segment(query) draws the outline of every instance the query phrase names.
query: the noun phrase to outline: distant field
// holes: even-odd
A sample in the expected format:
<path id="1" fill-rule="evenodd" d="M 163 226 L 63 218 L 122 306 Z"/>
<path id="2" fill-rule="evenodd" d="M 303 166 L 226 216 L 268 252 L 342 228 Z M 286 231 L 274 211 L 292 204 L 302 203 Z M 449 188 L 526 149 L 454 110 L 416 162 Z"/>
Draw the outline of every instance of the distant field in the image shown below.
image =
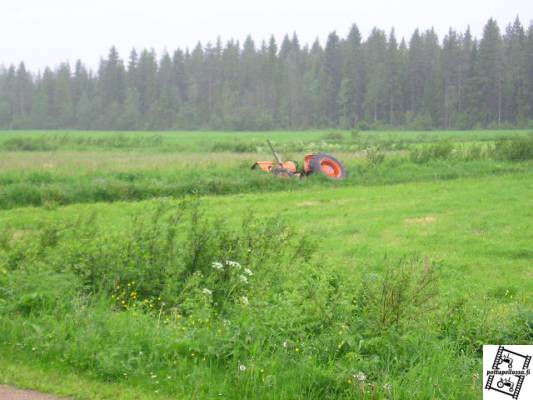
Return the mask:
<path id="1" fill-rule="evenodd" d="M 256 160 L 270 160 L 272 156 L 265 141 L 270 138 L 284 158 L 301 162 L 306 153 L 324 151 L 332 154 L 343 160 L 349 171 L 348 180 L 335 185 L 385 184 L 433 179 L 451 179 L 459 177 L 529 171 L 531 165 L 523 151 L 528 149 L 533 136 L 527 131 L 413 132 L 311 132 L 131 132 L 127 133 L 105 132 L 0 132 L 0 209 L 28 205 L 47 206 L 100 201 L 138 200 L 164 196 L 178 197 L 190 194 L 231 194 L 247 192 L 293 190 L 332 184 L 319 179 L 284 182 L 249 169 Z M 505 145 L 506 141 L 511 142 L 511 148 Z"/>
<path id="2" fill-rule="evenodd" d="M 358 144 L 386 145 L 395 144 L 429 143 L 447 140 L 458 142 L 485 142 L 504 137 L 525 136 L 530 132 L 526 130 L 508 130 L 486 131 L 475 131 L 364 131 L 355 133 L 338 131 L 290 131 L 256 132 L 213 132 L 209 131 L 173 132 L 137 132 L 65 131 L 0 131 L 0 150 L 7 145 L 9 150 L 25 149 L 32 150 L 87 150 L 140 149 L 144 151 L 167 152 L 215 152 L 226 151 L 249 152 L 267 152 L 266 138 L 286 146 L 282 148 L 298 149 L 305 147 L 312 148 L 328 146 L 334 149 L 356 149 Z"/>
<path id="3" fill-rule="evenodd" d="M 533 339 L 533 163 L 533 135 L 525 131 L 419 132 L 312 132 L 0 132 L 0 381 L 87 398 L 117 399 L 154 398 L 303 399 L 480 399 L 481 345 L 489 343 L 530 343 Z M 344 162 L 350 174 L 345 182 L 333 182 L 320 177 L 285 180 L 249 169 L 253 160 L 270 158 L 265 141 L 269 137 L 286 157 L 301 160 L 307 151 L 327 150 Z"/>

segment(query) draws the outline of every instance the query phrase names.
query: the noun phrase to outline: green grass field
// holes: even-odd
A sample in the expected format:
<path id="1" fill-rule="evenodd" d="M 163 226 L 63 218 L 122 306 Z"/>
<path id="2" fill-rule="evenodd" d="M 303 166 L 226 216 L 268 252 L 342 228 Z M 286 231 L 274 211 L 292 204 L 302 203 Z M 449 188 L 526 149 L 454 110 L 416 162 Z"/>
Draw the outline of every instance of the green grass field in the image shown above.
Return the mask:
<path id="1" fill-rule="evenodd" d="M 251 133 L 197 132 L 175 133 L 49 132 L 0 132 L 0 381 L 86 399 L 188 398 L 297 399 L 479 399 L 482 395 L 482 344 L 531 343 L 533 336 L 533 222 L 532 135 L 523 131 L 475 131 L 471 132 L 269 132 Z M 270 137 L 286 156 L 300 161 L 306 152 L 324 149 L 344 161 L 350 173 L 346 182 L 332 182 L 315 176 L 302 180 L 284 180 L 249 169 L 255 159 L 270 159 L 263 142 Z"/>

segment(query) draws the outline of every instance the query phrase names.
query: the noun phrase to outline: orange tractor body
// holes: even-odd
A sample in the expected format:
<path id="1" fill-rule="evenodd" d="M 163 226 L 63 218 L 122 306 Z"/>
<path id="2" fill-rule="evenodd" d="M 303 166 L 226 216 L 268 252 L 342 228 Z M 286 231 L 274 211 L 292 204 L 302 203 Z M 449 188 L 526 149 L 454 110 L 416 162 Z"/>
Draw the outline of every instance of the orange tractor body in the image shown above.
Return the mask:
<path id="1" fill-rule="evenodd" d="M 273 161 L 258 161 L 252 166 L 252 170 L 257 168 L 265 172 L 272 172 L 273 168 L 278 167 L 280 167 L 289 171 L 290 172 L 295 173 L 297 172 L 297 168 L 296 163 L 292 161 L 282 162 L 281 165 L 280 165 Z"/>

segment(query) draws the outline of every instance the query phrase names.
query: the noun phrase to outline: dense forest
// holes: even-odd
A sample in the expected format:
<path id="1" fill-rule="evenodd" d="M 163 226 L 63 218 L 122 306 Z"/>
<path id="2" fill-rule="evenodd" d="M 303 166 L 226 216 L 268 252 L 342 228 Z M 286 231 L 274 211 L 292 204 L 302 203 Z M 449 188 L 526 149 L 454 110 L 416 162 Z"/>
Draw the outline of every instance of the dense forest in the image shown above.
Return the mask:
<path id="1" fill-rule="evenodd" d="M 494 19 L 487 21 L 480 39 L 474 38 L 469 29 L 463 33 L 450 29 L 441 42 L 433 29 L 422 32 L 416 29 L 408 41 L 374 27 L 365 41 L 355 24 L 344 39 L 334 32 L 329 35 L 324 47 L 318 40 L 310 46 L 301 44 L 296 34 L 285 36 L 279 45 L 274 38 L 259 44 L 249 37 L 242 43 L 234 41 L 199 44 L 191 51 L 178 49 L 171 54 L 165 52 L 159 58 L 153 50 L 132 51 L 126 60 L 122 59 L 115 48 L 111 48 L 107 57 L 101 60 L 97 72 L 90 71 L 80 60 L 73 67 L 67 63 L 32 74 L 23 64 L 0 68 L 0 129 L 57 128 L 136 130 L 197 129 L 249 130 L 327 128 L 360 129 L 399 127 L 414 129 L 467 129 L 475 127 L 524 127 L 533 125 L 533 22 L 526 29 L 518 19 L 502 32 Z"/>

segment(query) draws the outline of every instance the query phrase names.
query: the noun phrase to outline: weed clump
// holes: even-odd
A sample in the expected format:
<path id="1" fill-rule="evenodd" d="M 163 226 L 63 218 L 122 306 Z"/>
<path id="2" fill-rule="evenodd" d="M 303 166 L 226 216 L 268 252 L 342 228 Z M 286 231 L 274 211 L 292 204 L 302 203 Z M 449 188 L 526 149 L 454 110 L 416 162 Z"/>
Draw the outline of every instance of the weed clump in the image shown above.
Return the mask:
<path id="1" fill-rule="evenodd" d="M 381 164 L 385 161 L 385 153 L 381 152 L 378 148 L 374 147 L 369 147 L 365 152 L 366 157 L 367 161 L 370 166 L 377 166 Z"/>

